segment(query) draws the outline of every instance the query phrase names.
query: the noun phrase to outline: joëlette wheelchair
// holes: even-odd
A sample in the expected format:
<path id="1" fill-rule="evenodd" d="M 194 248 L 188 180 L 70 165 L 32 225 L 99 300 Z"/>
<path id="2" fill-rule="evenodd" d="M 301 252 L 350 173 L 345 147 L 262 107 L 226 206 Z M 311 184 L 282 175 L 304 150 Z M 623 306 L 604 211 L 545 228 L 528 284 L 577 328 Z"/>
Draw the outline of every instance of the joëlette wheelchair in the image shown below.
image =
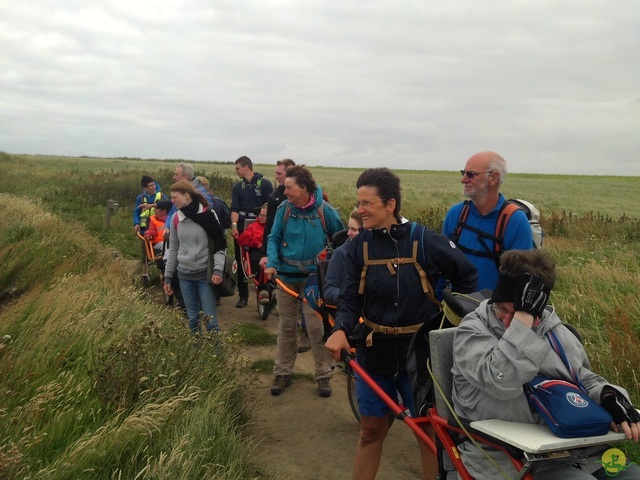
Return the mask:
<path id="1" fill-rule="evenodd" d="M 476 308 L 482 300 L 489 297 L 492 292 L 485 290 L 471 295 L 457 295 L 445 290 L 443 315 L 455 326 L 446 328 L 431 327 L 427 324 L 416 333 L 412 342 L 421 346 L 414 361 L 418 366 L 418 384 L 423 383 L 431 392 L 423 405 L 416 402 L 419 417 L 413 418 L 399 405 L 386 394 L 346 350 L 342 350 L 342 358 L 380 397 L 387 405 L 395 417 L 407 424 L 438 458 L 438 480 L 450 480 L 458 477 L 464 480 L 474 480 L 462 462 L 457 446 L 468 438 L 473 438 L 478 444 L 498 449 L 508 457 L 518 473 L 514 478 L 532 480 L 532 475 L 541 461 L 559 461 L 566 463 L 583 458 L 588 447 L 613 443 L 625 439 L 624 433 L 609 432 L 602 436 L 574 438 L 560 438 L 554 435 L 546 425 L 517 423 L 498 420 L 489 420 L 469 422 L 458 417 L 453 411 L 451 394 L 453 385 L 451 370 L 453 363 L 453 344 L 456 328 L 462 318 Z M 429 425 L 435 433 L 434 439 L 425 430 Z M 574 328 L 569 326 L 570 330 L 577 334 Z M 416 390 L 414 381 L 414 398 Z"/>
<path id="2" fill-rule="evenodd" d="M 242 267 L 246 281 L 254 284 L 255 293 L 258 315 L 261 320 L 267 320 L 270 314 L 277 305 L 276 295 L 275 294 L 276 284 L 275 280 L 266 278 L 263 267 L 259 266 L 259 261 L 261 257 L 261 250 L 247 247 L 242 247 Z M 245 219 L 244 229 L 246 230 L 256 219 Z"/>
<path id="3" fill-rule="evenodd" d="M 145 250 L 145 254 L 143 257 L 143 262 L 145 262 L 147 273 L 149 270 L 149 266 L 154 265 L 158 270 L 159 278 L 161 287 L 164 283 L 164 274 L 166 262 L 164 259 L 164 254 L 169 245 L 169 241 L 165 239 L 162 243 L 161 248 L 154 248 L 154 246 L 150 240 L 145 239 L 143 235 L 137 232 L 137 235 L 143 244 Z M 164 304 L 169 305 L 174 305 L 174 297 L 182 308 L 183 304 L 182 299 L 180 294 L 179 285 L 176 278 L 172 285 L 174 291 L 174 295 L 168 295 L 163 291 Z"/>

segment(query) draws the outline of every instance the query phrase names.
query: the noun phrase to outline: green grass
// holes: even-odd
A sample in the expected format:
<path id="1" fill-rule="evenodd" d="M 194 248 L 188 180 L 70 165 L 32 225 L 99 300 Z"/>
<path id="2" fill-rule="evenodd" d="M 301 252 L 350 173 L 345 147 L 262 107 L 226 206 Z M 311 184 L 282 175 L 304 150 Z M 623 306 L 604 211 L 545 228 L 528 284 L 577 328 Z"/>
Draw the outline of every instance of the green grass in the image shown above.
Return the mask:
<path id="1" fill-rule="evenodd" d="M 263 359 L 259 359 L 252 362 L 251 361 L 250 368 L 254 373 L 271 374 L 273 370 L 274 364 L 275 363 L 273 358 L 265 358 Z"/>
<path id="2" fill-rule="evenodd" d="M 242 323 L 244 324 L 239 324 L 232 328 L 230 333 L 238 336 L 241 344 L 248 346 L 269 346 L 276 345 L 277 336 L 269 332 L 263 327 L 259 325 L 250 323 Z"/>
<path id="3" fill-rule="evenodd" d="M 4 214 L 0 218 L 0 259 L 13 273 L 0 278 L 3 306 L 0 317 L 0 331 L 6 338 L 0 345 L 0 478 L 64 479 L 87 478 L 212 478 L 231 479 L 262 478 L 252 458 L 252 442 L 246 430 L 250 400 L 244 396 L 253 380 L 234 336 L 202 336 L 194 349 L 194 338 L 170 310 L 159 306 L 133 286 L 133 277 L 123 259 L 113 257 L 81 225 L 67 221 L 67 228 L 59 228 L 63 219 L 43 212 L 41 204 L 0 193 Z"/>
<path id="4" fill-rule="evenodd" d="M 134 286 L 134 276 L 124 260 L 140 257 L 138 240 L 132 235 L 132 210 L 142 174 L 151 174 L 168 190 L 177 160 L 99 159 L 0 154 L 0 262 L 0 337 L 10 335 L 0 346 L 0 478 L 131 478 L 139 477 L 192 478 L 261 478 L 251 461 L 251 444 L 244 431 L 247 400 L 242 395 L 252 370 L 271 373 L 273 359 L 247 366 L 239 354 L 242 345 L 273 345 L 273 335 L 245 326 L 222 340 L 208 339 L 201 349 L 194 349 L 192 339 L 170 311 L 161 308 Z M 612 382 L 626 387 L 636 405 L 640 405 L 640 383 L 635 370 L 640 363 L 640 201 L 640 177 L 579 176 L 509 174 L 502 190 L 506 196 L 529 199 L 540 209 L 546 234 L 544 247 L 558 263 L 559 280 L 552 299 L 562 319 L 580 329 L 594 370 Z M 458 172 L 401 171 L 404 215 L 439 231 L 447 207 L 462 199 Z M 313 167 L 313 173 L 345 218 L 355 198 L 355 180 L 362 170 Z M 209 177 L 214 190 L 228 202 L 235 175 L 232 163 L 197 163 L 198 173 Z M 121 205 L 108 230 L 103 227 L 106 201 L 112 197 Z M 626 441 L 622 447 L 632 461 L 640 462 L 640 449 Z M 271 177 L 274 165 L 260 165 L 255 169 Z M 228 435 L 230 445 L 216 445 L 217 435 Z M 199 425 L 215 409 L 214 425 Z M 211 457 L 212 450 L 223 452 L 228 458 Z M 193 445 L 213 447 L 201 454 Z"/>

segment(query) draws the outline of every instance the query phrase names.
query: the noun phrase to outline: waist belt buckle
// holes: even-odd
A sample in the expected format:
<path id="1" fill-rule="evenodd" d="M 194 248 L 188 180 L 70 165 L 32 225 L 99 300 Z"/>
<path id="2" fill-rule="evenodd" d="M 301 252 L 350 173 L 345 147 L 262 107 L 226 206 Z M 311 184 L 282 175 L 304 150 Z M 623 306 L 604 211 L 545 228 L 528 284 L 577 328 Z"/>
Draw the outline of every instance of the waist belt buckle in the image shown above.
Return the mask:
<path id="1" fill-rule="evenodd" d="M 382 326 L 382 333 L 388 335 L 397 335 L 398 333 L 397 328 L 395 327 L 386 326 Z"/>

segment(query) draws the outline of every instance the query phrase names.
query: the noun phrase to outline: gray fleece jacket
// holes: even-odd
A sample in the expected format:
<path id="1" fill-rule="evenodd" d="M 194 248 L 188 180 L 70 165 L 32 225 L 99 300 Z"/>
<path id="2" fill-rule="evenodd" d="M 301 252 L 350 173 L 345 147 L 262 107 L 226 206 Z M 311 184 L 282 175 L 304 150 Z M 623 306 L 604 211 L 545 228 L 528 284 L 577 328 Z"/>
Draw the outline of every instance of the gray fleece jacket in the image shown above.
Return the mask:
<path id="1" fill-rule="evenodd" d="M 571 373 L 544 337 L 549 330 L 553 330 L 562 344 L 568 359 L 592 399 L 599 404 L 602 387 L 610 383 L 592 371 L 584 348 L 575 335 L 562 324 L 553 307 L 547 306 L 540 325 L 535 331 L 514 320 L 508 328 L 495 316 L 488 302 L 484 300 L 476 310 L 464 318 L 457 329 L 454 341 L 453 390 L 453 403 L 457 414 L 471 421 L 494 419 L 526 423 L 544 423 L 541 417 L 531 410 L 522 386 L 539 374 L 572 382 Z M 489 473 L 494 469 L 485 457 L 467 441 L 460 450 L 464 464 L 476 473 L 476 478 L 503 478 Z M 507 470 L 512 470 L 510 464 L 502 454 L 492 451 L 491 455 Z M 587 462 L 582 468 L 595 470 L 600 464 Z M 627 391 L 619 386 L 612 385 L 628 397 Z"/>
<path id="2" fill-rule="evenodd" d="M 209 254 L 208 238 L 204 229 L 192 220 L 187 217 L 179 210 L 173 215 L 177 216 L 177 221 L 173 218 L 170 223 L 170 243 L 165 270 L 165 284 L 170 284 L 177 271 L 178 278 L 197 279 L 207 277 Z M 213 273 L 222 276 L 225 263 L 225 250 L 215 251 Z M 204 208 L 200 204 L 199 212 Z"/>

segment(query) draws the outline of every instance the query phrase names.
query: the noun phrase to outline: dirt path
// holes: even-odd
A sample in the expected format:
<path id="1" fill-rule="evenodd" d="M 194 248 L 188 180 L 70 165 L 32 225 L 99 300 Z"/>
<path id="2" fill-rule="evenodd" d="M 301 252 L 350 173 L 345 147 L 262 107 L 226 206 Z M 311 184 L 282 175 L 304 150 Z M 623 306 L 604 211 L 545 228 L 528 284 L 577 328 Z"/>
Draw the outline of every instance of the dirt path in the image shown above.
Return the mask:
<path id="1" fill-rule="evenodd" d="M 251 394 L 255 401 L 254 419 L 255 431 L 252 436 L 260 443 L 256 450 L 259 462 L 267 473 L 279 475 L 282 479 L 310 480 L 351 479 L 353 455 L 358 435 L 359 427 L 351 411 L 347 396 L 347 376 L 336 369 L 332 382 L 333 394 L 328 398 L 318 397 L 315 382 L 305 379 L 297 379 L 279 396 L 275 397 L 270 394 L 270 388 L 273 378 L 271 374 L 259 374 L 259 383 Z M 421 478 L 421 469 L 417 441 L 408 427 L 395 421 L 385 442 L 382 460 L 377 478 L 381 480 L 404 480 Z M 250 299 L 249 305 L 242 309 L 235 309 L 236 297 L 223 299 L 223 304 L 218 309 L 218 320 L 223 331 L 229 331 L 235 324 L 248 322 L 260 324 L 273 333 L 277 332 L 278 316 L 271 315 L 265 322 L 259 319 L 254 298 Z M 295 368 L 296 373 L 313 373 L 313 359 L 310 351 L 298 355 Z M 254 347 L 247 350 L 247 355 L 252 361 L 273 358 L 276 347 Z"/>

